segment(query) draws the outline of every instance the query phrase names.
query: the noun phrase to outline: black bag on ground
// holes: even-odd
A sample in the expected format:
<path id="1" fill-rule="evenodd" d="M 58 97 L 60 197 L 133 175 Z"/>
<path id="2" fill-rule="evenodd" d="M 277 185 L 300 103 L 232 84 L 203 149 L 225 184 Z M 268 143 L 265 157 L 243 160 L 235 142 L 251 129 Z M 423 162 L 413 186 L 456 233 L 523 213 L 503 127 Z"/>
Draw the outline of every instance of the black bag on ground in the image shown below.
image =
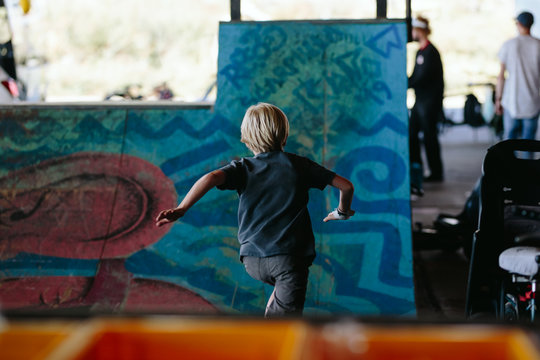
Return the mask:
<path id="1" fill-rule="evenodd" d="M 472 127 L 479 127 L 485 125 L 485 121 L 482 114 L 482 109 L 481 105 L 476 96 L 472 94 L 468 94 L 465 101 L 464 110 L 464 123 L 469 125 Z"/>

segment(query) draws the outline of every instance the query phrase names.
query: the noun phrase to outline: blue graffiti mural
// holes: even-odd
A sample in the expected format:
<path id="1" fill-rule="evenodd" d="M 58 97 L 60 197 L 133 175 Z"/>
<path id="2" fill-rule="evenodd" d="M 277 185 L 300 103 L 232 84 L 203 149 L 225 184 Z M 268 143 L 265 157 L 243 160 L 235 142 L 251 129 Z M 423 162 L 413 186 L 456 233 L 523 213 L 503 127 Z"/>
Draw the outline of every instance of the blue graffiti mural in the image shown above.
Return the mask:
<path id="1" fill-rule="evenodd" d="M 222 23 L 220 27 L 217 100 L 213 109 L 158 108 L 154 109 L 121 108 L 1 109 L 0 178 L 0 298 L 6 308 L 13 305 L 6 298 L 20 296 L 20 289 L 61 286 L 55 279 L 70 278 L 72 288 L 81 287 L 76 298 L 53 298 L 55 306 L 87 306 L 95 303 L 119 309 L 153 309 L 157 307 L 175 310 L 262 313 L 270 288 L 248 277 L 239 261 L 236 234 L 237 195 L 233 192 L 210 191 L 181 221 L 163 233 L 151 233 L 145 224 L 156 215 L 155 202 L 178 202 L 200 176 L 239 157 L 251 155 L 240 141 L 240 123 L 247 107 L 259 101 L 272 102 L 284 110 L 290 121 L 291 133 L 285 150 L 308 157 L 353 180 L 356 190 L 353 205 L 358 214 L 348 222 L 322 223 L 322 219 L 337 203 L 337 191 L 312 192 L 309 208 L 316 237 L 318 255 L 311 269 L 306 314 L 341 313 L 399 315 L 414 315 L 409 193 L 404 23 L 304 22 L 266 22 L 262 23 Z M 84 209 L 89 216 L 76 219 L 79 237 L 70 250 L 60 252 L 53 233 L 46 229 L 39 246 L 19 246 L 13 240 L 24 227 L 18 227 L 16 213 L 40 215 L 46 224 L 63 227 L 70 214 L 82 214 Z M 34 193 L 40 172 L 54 175 L 64 189 L 60 201 L 52 195 L 50 183 L 43 183 L 48 193 Z M 122 294 L 114 305 L 99 292 L 123 280 Z M 92 211 L 104 210 L 112 216 L 103 228 L 93 226 Z M 24 302 L 19 306 L 49 306 L 38 298 Z M 152 289 L 157 295 L 141 298 L 141 289 Z M 141 214 L 131 204 L 136 199 L 147 211 Z M 147 237 L 137 242 L 130 241 L 137 231 Z M 60 203 L 76 207 L 62 213 Z M 102 239 L 90 249 L 89 238 Z M 9 239 L 1 229 L 13 231 Z M 121 229 L 134 229 L 119 237 Z M 106 190 L 100 192 L 87 190 L 94 187 Z M 157 300 L 162 292 L 168 300 Z M 114 269 L 116 278 L 106 276 Z"/>

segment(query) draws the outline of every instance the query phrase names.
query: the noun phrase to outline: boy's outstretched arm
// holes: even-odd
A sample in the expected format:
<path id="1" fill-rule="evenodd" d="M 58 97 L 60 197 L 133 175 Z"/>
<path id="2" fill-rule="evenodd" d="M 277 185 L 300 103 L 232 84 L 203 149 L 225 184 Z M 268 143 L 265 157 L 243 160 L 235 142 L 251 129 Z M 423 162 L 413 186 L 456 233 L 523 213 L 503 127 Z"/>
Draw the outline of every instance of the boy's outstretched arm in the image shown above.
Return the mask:
<path id="1" fill-rule="evenodd" d="M 183 216 L 187 211 L 190 208 L 199 200 L 211 189 L 216 186 L 223 184 L 226 179 L 226 175 L 224 171 L 220 170 L 216 170 L 202 176 L 191 188 L 180 204 L 175 208 L 161 211 L 156 219 L 156 226 L 161 226 L 175 221 Z"/>
<path id="2" fill-rule="evenodd" d="M 351 210 L 351 206 L 354 192 L 354 187 L 352 183 L 347 179 L 336 174 L 331 183 L 331 186 L 338 188 L 340 191 L 340 199 L 339 204 L 337 209 L 328 214 L 326 218 L 322 221 L 326 222 L 332 220 L 346 220 L 355 213 L 354 210 Z"/>

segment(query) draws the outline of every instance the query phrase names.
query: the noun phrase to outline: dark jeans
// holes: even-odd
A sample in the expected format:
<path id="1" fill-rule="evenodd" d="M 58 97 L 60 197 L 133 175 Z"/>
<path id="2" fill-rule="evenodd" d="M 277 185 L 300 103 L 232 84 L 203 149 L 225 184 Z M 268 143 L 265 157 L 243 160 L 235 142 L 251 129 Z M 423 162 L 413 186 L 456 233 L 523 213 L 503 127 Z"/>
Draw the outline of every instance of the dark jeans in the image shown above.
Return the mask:
<path id="1" fill-rule="evenodd" d="M 440 146 L 438 138 L 438 123 L 442 116 L 442 103 L 434 103 L 428 102 L 424 103 L 417 101 L 411 111 L 409 126 L 409 131 L 410 159 L 411 163 L 415 163 L 422 164 L 419 134 L 421 131 L 423 134 L 423 142 L 430 172 L 433 177 L 443 177 L 443 169 Z"/>
<path id="2" fill-rule="evenodd" d="M 309 268 L 312 259 L 287 255 L 277 255 L 263 258 L 244 256 L 242 259 L 247 272 L 252 278 L 274 286 L 274 290 L 268 301 L 265 313 L 265 317 L 280 317 L 290 315 L 301 315 L 303 311 L 307 287 Z"/>

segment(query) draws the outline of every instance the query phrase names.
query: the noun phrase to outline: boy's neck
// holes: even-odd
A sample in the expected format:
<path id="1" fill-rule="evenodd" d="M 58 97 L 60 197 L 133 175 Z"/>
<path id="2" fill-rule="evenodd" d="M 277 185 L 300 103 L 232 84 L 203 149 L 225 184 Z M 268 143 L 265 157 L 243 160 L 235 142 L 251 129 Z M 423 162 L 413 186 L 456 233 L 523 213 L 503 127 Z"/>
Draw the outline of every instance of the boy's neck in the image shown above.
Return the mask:
<path id="1" fill-rule="evenodd" d="M 270 150 L 262 152 L 258 152 L 251 150 L 254 155 L 255 156 L 265 153 L 267 153 L 279 151 L 285 151 L 282 149 L 278 149 L 274 150 Z"/>

